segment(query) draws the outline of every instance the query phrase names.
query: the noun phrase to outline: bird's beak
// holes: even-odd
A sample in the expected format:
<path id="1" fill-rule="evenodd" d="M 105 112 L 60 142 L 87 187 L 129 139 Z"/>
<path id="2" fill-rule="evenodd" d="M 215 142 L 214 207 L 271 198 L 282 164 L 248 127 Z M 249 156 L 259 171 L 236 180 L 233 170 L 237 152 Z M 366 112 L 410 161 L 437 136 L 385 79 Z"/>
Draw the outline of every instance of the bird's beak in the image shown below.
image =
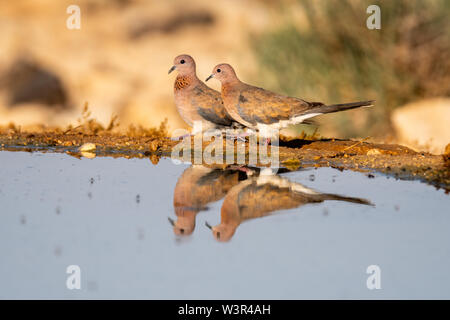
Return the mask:
<path id="1" fill-rule="evenodd" d="M 175 65 L 173 66 L 169 69 L 168 74 L 169 74 L 176 69 L 176 66 Z"/>
<path id="2" fill-rule="evenodd" d="M 207 78 L 206 78 L 205 82 L 209 80 L 214 77 L 214 74 L 212 74 Z"/>
<path id="3" fill-rule="evenodd" d="M 174 220 L 169 217 L 168 218 L 168 219 L 171 225 L 174 226 L 175 226 L 175 224 Z"/>

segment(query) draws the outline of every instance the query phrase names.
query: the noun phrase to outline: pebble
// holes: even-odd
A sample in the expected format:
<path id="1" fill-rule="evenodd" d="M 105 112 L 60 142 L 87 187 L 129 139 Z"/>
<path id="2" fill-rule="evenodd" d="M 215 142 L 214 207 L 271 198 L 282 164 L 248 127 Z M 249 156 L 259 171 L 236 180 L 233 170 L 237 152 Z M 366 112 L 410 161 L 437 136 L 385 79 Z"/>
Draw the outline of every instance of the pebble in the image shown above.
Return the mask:
<path id="1" fill-rule="evenodd" d="M 82 152 L 92 152 L 96 150 L 96 145 L 93 143 L 86 143 L 81 146 L 80 145 L 79 151 Z"/>
<path id="2" fill-rule="evenodd" d="M 367 151 L 367 155 L 369 156 L 370 155 L 380 155 L 381 153 L 379 149 L 373 148 L 375 149 L 371 149 Z"/>

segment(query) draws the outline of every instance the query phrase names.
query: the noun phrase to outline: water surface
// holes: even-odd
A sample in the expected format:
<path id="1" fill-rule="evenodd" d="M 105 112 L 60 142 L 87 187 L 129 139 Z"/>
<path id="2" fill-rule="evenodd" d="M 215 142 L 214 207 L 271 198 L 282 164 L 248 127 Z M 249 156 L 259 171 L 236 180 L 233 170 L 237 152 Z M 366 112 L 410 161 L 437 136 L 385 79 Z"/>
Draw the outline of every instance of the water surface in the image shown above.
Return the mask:
<path id="1" fill-rule="evenodd" d="M 417 181 L 402 181 L 376 174 L 370 179 L 367 174 L 328 168 L 308 169 L 271 176 L 255 168 L 235 168 L 227 171 L 173 164 L 170 159 L 163 159 L 155 166 L 147 159 L 101 158 L 79 159 L 62 154 L 46 153 L 0 152 L 0 298 L 41 298 L 86 299 L 114 298 L 177 299 L 228 299 L 369 298 L 450 298 L 450 199 L 443 191 Z M 69 290 L 66 286 L 68 265 L 78 265 L 81 270 L 81 290 Z M 378 265 L 381 270 L 381 289 L 369 290 L 366 285 L 368 265 Z"/>

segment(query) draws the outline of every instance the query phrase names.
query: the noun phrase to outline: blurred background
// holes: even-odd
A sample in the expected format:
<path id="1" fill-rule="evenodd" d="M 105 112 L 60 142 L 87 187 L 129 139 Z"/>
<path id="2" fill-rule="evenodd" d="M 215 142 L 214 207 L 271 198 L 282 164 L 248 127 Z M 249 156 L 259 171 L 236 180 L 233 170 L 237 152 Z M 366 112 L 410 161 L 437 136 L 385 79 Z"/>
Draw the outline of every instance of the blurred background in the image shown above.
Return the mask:
<path id="1" fill-rule="evenodd" d="M 344 138 L 372 138 L 388 142 L 398 142 L 420 150 L 442 153 L 450 138 L 450 0 L 345 1 L 341 0 L 314 1 L 288 0 L 283 1 L 241 0 L 190 1 L 172 0 L 163 1 L 149 0 L 16 0 L 0 2 L 0 127 L 13 123 L 24 130 L 41 130 L 47 127 L 63 127 L 77 122 L 87 101 L 93 118 L 107 125 L 113 115 L 117 116 L 121 129 L 131 125 L 148 127 L 157 126 L 167 117 L 169 131 L 186 126 L 177 113 L 173 99 L 173 75 L 166 74 L 175 56 L 184 53 L 192 55 L 197 61 L 197 72 L 200 79 L 206 78 L 217 63 L 226 62 L 234 66 L 241 80 L 281 93 L 300 97 L 306 100 L 334 103 L 376 99 L 376 107 L 323 116 L 318 121 L 321 136 Z M 367 7 L 373 3 L 381 7 L 381 30 L 370 30 L 366 27 Z M 66 28 L 67 6 L 77 4 L 81 10 L 81 30 Z M 211 81 L 210 87 L 220 89 L 218 81 Z M 287 133 L 296 134 L 296 128 Z"/>

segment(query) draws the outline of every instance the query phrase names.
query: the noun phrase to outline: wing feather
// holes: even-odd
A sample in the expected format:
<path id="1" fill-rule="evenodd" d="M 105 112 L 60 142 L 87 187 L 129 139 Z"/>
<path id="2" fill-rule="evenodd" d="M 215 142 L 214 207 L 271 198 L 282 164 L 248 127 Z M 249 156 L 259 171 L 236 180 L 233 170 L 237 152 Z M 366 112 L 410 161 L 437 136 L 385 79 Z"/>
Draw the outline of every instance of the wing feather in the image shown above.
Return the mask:
<path id="1" fill-rule="evenodd" d="M 194 88 L 194 93 L 192 96 L 191 102 L 194 107 L 196 107 L 198 114 L 206 120 L 214 123 L 218 125 L 229 126 L 232 124 L 232 120 L 229 116 L 225 110 L 223 102 L 221 98 L 221 94 L 218 92 L 201 83 Z"/>
<path id="2" fill-rule="evenodd" d="M 246 121 L 254 125 L 258 123 L 270 124 L 275 123 L 281 120 L 288 120 L 295 116 L 300 115 L 312 107 L 312 104 L 304 100 L 297 98 L 280 95 L 260 88 L 247 85 L 246 87 L 241 90 L 238 103 L 237 110 L 240 116 Z"/>

